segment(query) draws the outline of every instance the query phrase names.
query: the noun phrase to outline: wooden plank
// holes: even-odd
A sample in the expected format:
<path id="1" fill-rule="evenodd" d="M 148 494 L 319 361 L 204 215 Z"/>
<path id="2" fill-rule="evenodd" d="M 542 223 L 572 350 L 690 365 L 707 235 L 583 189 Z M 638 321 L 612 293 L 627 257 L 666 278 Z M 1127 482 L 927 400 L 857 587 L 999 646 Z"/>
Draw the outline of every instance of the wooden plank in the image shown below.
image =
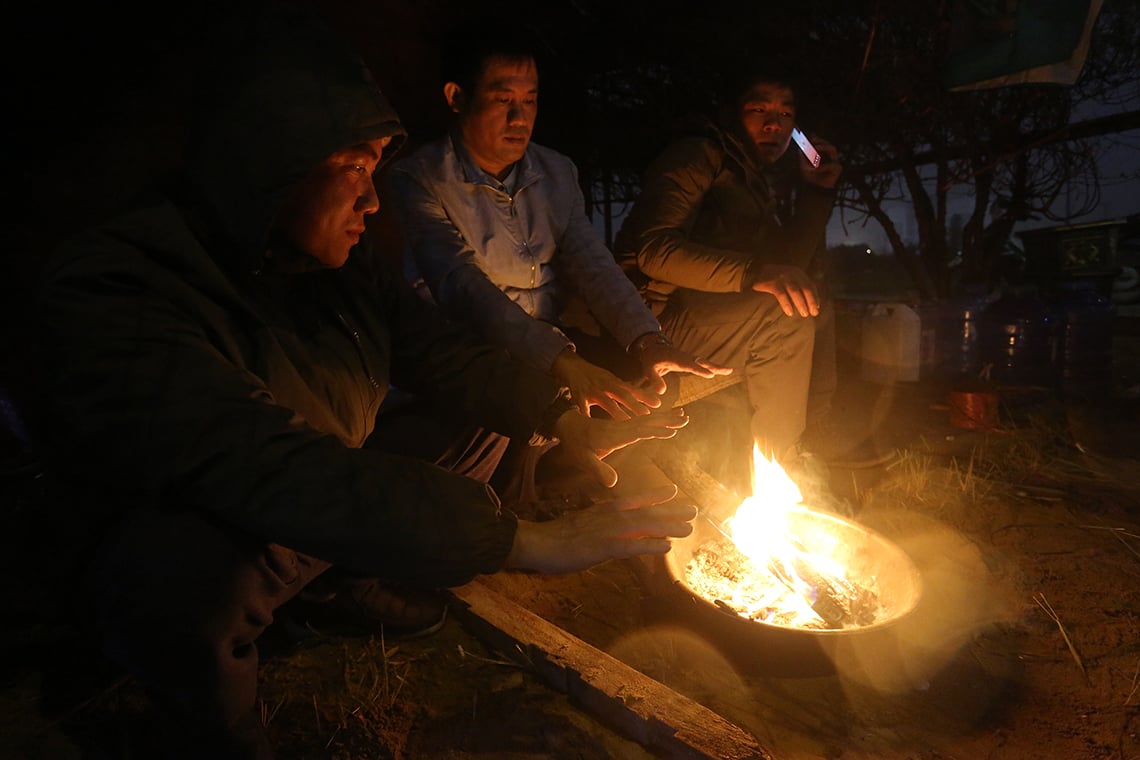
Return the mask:
<path id="1" fill-rule="evenodd" d="M 773 760 L 772 755 L 759 745 L 754 736 L 705 707 L 672 690 L 506 598 L 477 579 L 451 592 L 461 604 L 453 605 L 454 614 L 486 644 L 535 672 L 551 687 L 563 693 L 596 718 L 664 757 L 698 760 Z"/>

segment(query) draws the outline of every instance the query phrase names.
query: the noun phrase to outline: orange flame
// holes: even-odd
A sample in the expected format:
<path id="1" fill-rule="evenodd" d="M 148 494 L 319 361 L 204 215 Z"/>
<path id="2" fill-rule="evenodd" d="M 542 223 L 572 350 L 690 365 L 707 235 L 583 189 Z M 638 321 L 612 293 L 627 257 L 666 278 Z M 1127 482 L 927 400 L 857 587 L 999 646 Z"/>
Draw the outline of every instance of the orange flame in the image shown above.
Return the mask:
<path id="1" fill-rule="evenodd" d="M 801 491 L 780 464 L 763 456 L 758 447 L 753 448 L 753 494 L 744 500 L 733 517 L 725 523 L 735 545 L 755 566 L 758 572 L 771 572 L 793 587 L 796 593 L 786 595 L 782 603 L 797 621 L 819 620 L 819 615 L 810 607 L 816 598 L 816 587 L 796 572 L 795 568 L 810 567 L 812 572 L 820 576 L 842 579 L 846 575 L 844 566 L 835 560 L 838 538 L 821 532 L 811 536 L 795 536 L 787 520 L 791 511 L 805 508 Z"/>

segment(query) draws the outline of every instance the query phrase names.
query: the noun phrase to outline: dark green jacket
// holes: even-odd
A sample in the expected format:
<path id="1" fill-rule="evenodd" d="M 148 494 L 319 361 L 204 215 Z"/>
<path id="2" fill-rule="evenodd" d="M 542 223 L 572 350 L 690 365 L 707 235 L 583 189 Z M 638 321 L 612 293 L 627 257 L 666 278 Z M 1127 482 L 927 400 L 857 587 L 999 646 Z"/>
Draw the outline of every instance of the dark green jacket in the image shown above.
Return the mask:
<path id="1" fill-rule="evenodd" d="M 425 463 L 361 448 L 391 385 L 437 399 L 453 412 L 514 437 L 529 438 L 560 390 L 550 378 L 509 360 L 503 351 L 475 343 L 411 291 L 399 277 L 363 276 L 357 256 L 339 271 L 316 269 L 293 256 L 268 257 L 267 232 L 288 187 L 333 151 L 368 138 L 404 135 L 396 115 L 360 65 L 334 56 L 323 41 L 287 25 L 273 38 L 290 40 L 289 50 L 269 41 L 237 71 L 188 168 L 186 186 L 65 243 L 48 264 L 38 300 L 40 409 L 33 419 L 52 474 L 77 488 L 76 513 L 110 518 L 128 508 L 195 509 L 268 542 L 283 544 L 355 572 L 453 586 L 500 568 L 513 542 L 516 521 L 487 486 Z"/>
<path id="2" fill-rule="evenodd" d="M 616 238 L 614 249 L 625 270 L 638 282 L 647 300 L 660 306 L 677 287 L 713 292 L 739 292 L 746 287 L 749 267 L 754 263 L 791 263 L 806 269 L 823 239 L 835 194 L 805 186 L 797 194 L 792 215 L 780 214 L 780 205 L 769 174 L 748 156 L 739 139 L 707 122 L 689 134 L 674 140 L 645 170 L 639 195 Z"/>

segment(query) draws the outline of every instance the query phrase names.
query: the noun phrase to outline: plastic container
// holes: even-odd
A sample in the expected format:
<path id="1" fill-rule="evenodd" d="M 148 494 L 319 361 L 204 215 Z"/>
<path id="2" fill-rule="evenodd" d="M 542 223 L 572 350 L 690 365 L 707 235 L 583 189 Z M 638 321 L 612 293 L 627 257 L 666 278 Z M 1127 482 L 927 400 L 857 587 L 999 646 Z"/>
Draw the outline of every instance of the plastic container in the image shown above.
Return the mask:
<path id="1" fill-rule="evenodd" d="M 871 306 L 863 317 L 861 344 L 861 376 L 864 380 L 886 384 L 894 382 L 913 382 L 919 380 L 920 374 L 921 340 L 921 318 L 915 309 L 904 303 L 879 303 Z"/>

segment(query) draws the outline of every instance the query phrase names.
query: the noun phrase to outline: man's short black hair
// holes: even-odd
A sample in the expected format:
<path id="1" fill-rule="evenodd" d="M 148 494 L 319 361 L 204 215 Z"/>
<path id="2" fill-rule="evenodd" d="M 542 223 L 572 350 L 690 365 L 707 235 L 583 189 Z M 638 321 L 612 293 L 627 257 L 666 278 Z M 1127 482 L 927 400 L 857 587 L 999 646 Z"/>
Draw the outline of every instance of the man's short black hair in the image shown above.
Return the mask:
<path id="1" fill-rule="evenodd" d="M 442 56 L 442 73 L 443 83 L 454 82 L 467 92 L 473 90 L 488 61 L 497 58 L 512 61 L 534 60 L 538 66 L 539 58 L 536 32 L 530 27 L 519 22 L 499 17 L 481 17 L 474 19 L 460 20 L 448 34 Z"/>

